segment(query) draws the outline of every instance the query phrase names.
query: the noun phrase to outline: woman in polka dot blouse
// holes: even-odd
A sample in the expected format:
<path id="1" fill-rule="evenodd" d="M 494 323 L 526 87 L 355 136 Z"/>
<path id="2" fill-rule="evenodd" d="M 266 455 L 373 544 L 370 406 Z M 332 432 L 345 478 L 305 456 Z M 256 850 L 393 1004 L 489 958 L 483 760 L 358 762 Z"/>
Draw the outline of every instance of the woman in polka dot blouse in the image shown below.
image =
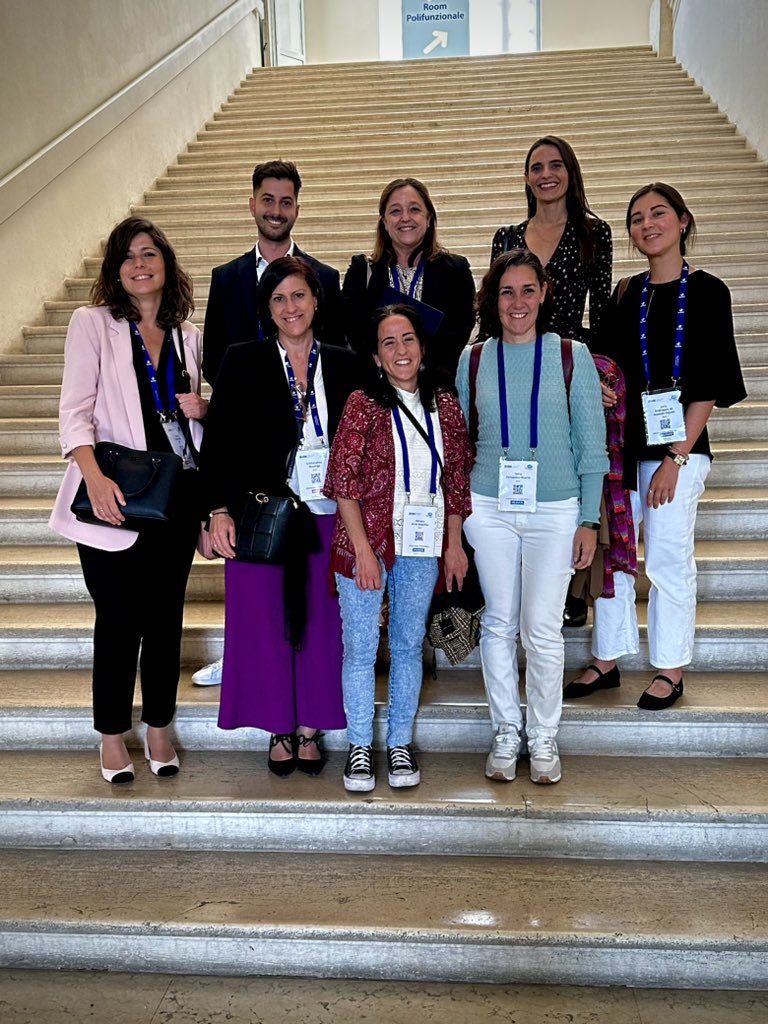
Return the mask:
<path id="1" fill-rule="evenodd" d="M 564 140 L 555 136 L 544 136 L 531 145 L 525 160 L 525 186 L 529 218 L 518 225 L 499 228 L 492 241 L 491 263 L 502 252 L 515 248 L 527 248 L 541 260 L 553 285 L 554 309 L 551 330 L 560 335 L 587 342 L 594 336 L 611 293 L 612 279 L 612 238 L 610 226 L 592 213 L 586 198 L 580 166 L 570 145 Z M 589 293 L 589 328 L 581 325 Z"/>

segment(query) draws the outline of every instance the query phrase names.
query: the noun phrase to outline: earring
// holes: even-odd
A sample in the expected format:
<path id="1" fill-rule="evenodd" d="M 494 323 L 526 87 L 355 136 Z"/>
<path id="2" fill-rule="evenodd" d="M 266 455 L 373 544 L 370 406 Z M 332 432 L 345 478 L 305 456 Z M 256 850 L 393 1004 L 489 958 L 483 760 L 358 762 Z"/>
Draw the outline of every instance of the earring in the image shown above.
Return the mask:
<path id="1" fill-rule="evenodd" d="M 425 364 L 422 362 L 419 367 L 419 372 L 422 373 L 425 371 Z"/>
<path id="2" fill-rule="evenodd" d="M 379 366 L 378 371 L 378 376 L 379 380 L 383 380 L 384 378 L 384 372 L 381 366 Z"/>

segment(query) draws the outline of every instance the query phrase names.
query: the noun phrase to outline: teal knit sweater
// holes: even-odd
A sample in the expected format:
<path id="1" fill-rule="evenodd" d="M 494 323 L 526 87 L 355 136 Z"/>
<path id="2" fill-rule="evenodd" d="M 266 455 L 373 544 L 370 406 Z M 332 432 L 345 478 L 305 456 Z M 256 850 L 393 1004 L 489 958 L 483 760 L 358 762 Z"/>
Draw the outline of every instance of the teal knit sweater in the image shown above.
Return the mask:
<path id="1" fill-rule="evenodd" d="M 569 419 L 559 336 L 548 332 L 544 337 L 538 423 L 538 446 L 536 454 L 538 465 L 537 502 L 552 502 L 578 496 L 580 502 L 580 522 L 599 522 L 603 478 L 609 467 L 606 445 L 606 430 L 598 374 L 587 346 L 576 341 L 572 342 L 574 366 L 570 392 L 571 415 Z M 499 458 L 502 454 L 497 372 L 497 344 L 503 345 L 510 441 L 508 457 L 513 460 L 527 460 L 530 456 L 530 407 L 535 343 L 505 344 L 491 338 L 483 348 L 478 369 L 476 392 L 479 430 L 475 464 L 471 476 L 471 491 L 490 497 L 498 497 Z M 460 358 L 456 381 L 460 403 L 469 423 L 469 348 L 465 348 Z"/>

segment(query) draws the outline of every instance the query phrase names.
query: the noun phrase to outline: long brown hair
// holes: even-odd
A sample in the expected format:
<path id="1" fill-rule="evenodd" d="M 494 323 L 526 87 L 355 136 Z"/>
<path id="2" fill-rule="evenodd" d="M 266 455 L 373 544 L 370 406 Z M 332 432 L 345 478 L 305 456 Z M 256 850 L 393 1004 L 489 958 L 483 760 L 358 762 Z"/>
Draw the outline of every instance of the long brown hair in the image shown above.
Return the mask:
<path id="1" fill-rule="evenodd" d="M 119 276 L 120 268 L 126 257 L 132 241 L 137 234 L 146 233 L 160 252 L 164 260 L 165 280 L 157 321 L 158 326 L 168 329 L 174 328 L 191 315 L 194 309 L 192 280 L 178 263 L 175 253 L 164 232 L 147 219 L 138 217 L 129 217 L 118 224 L 109 235 L 99 275 L 91 288 L 89 299 L 91 305 L 108 307 L 112 316 L 117 320 L 140 321 L 141 313 L 133 299 L 124 289 Z"/>
<path id="2" fill-rule="evenodd" d="M 549 327 L 553 309 L 553 285 L 539 258 L 528 249 L 513 249 L 499 255 L 493 262 L 483 278 L 476 300 L 476 307 L 479 323 L 479 338 L 483 340 L 490 338 L 501 338 L 502 330 L 498 309 L 499 292 L 501 279 L 506 271 L 512 267 L 530 267 L 534 272 L 540 286 L 546 285 L 547 289 L 538 313 L 536 323 L 537 332 L 544 333 Z"/>
<path id="3" fill-rule="evenodd" d="M 396 264 L 396 257 L 393 245 L 385 227 L 384 216 L 388 202 L 393 193 L 401 188 L 410 186 L 419 194 L 428 212 L 429 222 L 423 241 L 417 250 L 410 256 L 410 260 L 420 252 L 425 260 L 432 260 L 448 251 L 439 244 L 437 237 L 437 214 L 426 185 L 411 176 L 392 180 L 384 189 L 381 195 L 378 208 L 379 214 L 377 225 L 375 242 L 371 257 L 374 263 L 384 259 L 391 264 Z"/>
<path id="4" fill-rule="evenodd" d="M 568 189 L 565 197 L 568 219 L 573 227 L 579 250 L 579 256 L 582 263 L 589 264 L 594 262 L 596 245 L 593 229 L 596 216 L 590 209 L 586 196 L 581 169 L 577 158 L 570 144 L 560 137 L 549 135 L 537 139 L 528 150 L 525 161 L 525 174 L 527 178 L 533 152 L 541 146 L 552 146 L 559 151 L 568 175 Z M 531 188 L 526 181 L 525 189 L 527 201 L 528 219 L 532 218 L 537 210 L 537 201 Z"/>
<path id="5" fill-rule="evenodd" d="M 696 236 L 696 226 L 694 217 L 679 191 L 672 186 L 662 182 L 653 182 L 637 190 L 631 198 L 628 204 L 625 221 L 627 231 L 629 234 L 631 225 L 632 209 L 636 201 L 647 194 L 656 193 L 666 200 L 681 220 L 684 214 L 688 216 L 688 223 L 683 227 L 680 237 L 680 254 L 686 256 L 687 243 L 693 244 Z"/>

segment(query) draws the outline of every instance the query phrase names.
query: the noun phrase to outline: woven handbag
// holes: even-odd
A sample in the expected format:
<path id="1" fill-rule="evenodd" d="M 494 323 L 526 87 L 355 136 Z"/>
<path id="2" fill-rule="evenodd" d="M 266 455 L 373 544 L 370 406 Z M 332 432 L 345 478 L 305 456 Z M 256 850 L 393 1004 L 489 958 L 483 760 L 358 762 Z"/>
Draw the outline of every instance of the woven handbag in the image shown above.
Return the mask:
<path id="1" fill-rule="evenodd" d="M 97 463 L 102 473 L 118 485 L 126 501 L 126 505 L 119 508 L 125 519 L 117 528 L 141 531 L 168 522 L 173 511 L 177 488 L 182 468 L 182 460 L 177 454 L 132 449 L 112 442 L 103 441 L 96 444 L 94 452 Z M 80 522 L 114 528 L 113 524 L 105 522 L 95 515 L 83 479 L 69 508 Z"/>
<path id="2" fill-rule="evenodd" d="M 289 553 L 290 547 L 289 540 L 300 506 L 298 499 L 294 496 L 270 496 L 260 492 L 256 493 L 250 492 L 240 519 L 235 547 L 237 561 L 265 564 L 282 564 Z"/>

